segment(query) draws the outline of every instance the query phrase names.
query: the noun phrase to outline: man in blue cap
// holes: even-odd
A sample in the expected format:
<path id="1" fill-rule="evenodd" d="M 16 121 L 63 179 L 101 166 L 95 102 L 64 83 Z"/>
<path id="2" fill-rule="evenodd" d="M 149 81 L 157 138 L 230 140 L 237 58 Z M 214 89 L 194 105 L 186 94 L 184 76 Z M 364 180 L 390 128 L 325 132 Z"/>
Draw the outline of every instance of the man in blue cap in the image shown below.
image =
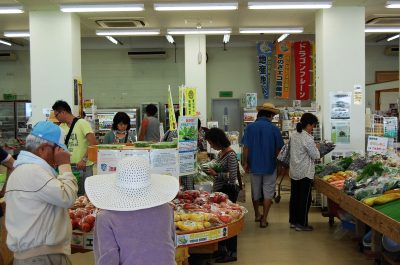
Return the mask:
<path id="1" fill-rule="evenodd" d="M 70 155 L 64 143 L 64 135 L 60 127 L 50 122 L 38 122 L 26 140 L 26 151 L 21 151 L 14 165 L 14 170 L 9 177 L 5 195 L 7 207 L 6 220 L 6 226 L 8 231 L 7 242 L 8 248 L 14 252 L 14 264 L 51 264 L 68 265 L 72 263 L 69 258 L 72 230 L 68 210 L 76 200 L 78 187 L 70 165 Z M 54 169 L 58 167 L 58 173 Z"/>

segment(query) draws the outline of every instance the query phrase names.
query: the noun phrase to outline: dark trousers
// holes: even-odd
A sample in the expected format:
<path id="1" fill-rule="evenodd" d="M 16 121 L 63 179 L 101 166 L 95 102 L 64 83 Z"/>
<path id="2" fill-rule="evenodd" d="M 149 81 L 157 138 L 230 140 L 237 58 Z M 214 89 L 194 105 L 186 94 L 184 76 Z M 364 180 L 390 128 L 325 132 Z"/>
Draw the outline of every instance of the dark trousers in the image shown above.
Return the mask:
<path id="1" fill-rule="evenodd" d="M 291 192 L 289 210 L 290 210 L 289 215 L 289 222 L 292 224 L 298 224 L 304 226 L 308 226 L 308 214 L 310 207 L 312 198 L 311 194 L 312 184 L 312 180 L 308 178 L 304 178 L 300 180 L 295 180 L 291 179 Z"/>
<path id="2" fill-rule="evenodd" d="M 228 239 L 219 242 L 219 248 L 222 249 L 226 249 L 228 253 L 226 254 L 236 257 L 237 253 L 237 236 L 235 236 Z M 230 200 L 234 203 L 236 203 L 239 191 L 238 187 L 236 185 L 230 184 L 225 184 L 221 190 L 219 191 L 228 195 L 229 200 Z"/>

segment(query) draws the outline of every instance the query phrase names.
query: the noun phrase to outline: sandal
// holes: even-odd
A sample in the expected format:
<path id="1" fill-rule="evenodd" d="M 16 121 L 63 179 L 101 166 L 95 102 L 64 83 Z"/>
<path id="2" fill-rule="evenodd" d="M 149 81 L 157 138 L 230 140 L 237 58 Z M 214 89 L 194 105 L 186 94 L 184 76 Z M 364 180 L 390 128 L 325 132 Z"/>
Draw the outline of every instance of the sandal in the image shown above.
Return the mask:
<path id="1" fill-rule="evenodd" d="M 262 220 L 263 216 L 264 215 L 259 215 L 257 218 L 256 216 L 254 221 L 256 222 L 260 222 Z"/>
<path id="2" fill-rule="evenodd" d="M 268 226 L 268 222 L 266 221 L 264 221 L 260 220 L 260 228 L 266 228 Z"/>

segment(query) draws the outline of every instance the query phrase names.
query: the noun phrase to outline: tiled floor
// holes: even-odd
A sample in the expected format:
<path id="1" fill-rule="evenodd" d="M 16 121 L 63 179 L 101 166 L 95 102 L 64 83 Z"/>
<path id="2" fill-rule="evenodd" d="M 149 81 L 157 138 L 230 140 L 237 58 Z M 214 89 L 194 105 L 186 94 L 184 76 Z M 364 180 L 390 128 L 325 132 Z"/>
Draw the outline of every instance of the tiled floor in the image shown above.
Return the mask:
<path id="1" fill-rule="evenodd" d="M 254 214 L 250 202 L 249 193 L 247 196 L 247 203 L 243 204 L 250 212 L 246 215 L 245 228 L 238 238 L 238 261 L 230 264 L 243 265 L 259 265 L 263 264 L 274 265 L 357 265 L 373 264 L 373 260 L 367 260 L 365 256 L 358 251 L 358 242 L 351 240 L 349 235 L 345 236 L 340 239 L 334 239 L 342 234 L 336 232 L 338 220 L 333 227 L 329 227 L 327 218 L 322 217 L 319 208 L 312 208 L 309 216 L 311 225 L 313 225 L 315 230 L 311 232 L 297 232 L 289 228 L 288 221 L 288 204 L 289 196 L 288 192 L 283 192 L 281 202 L 273 205 L 268 218 L 269 226 L 265 229 L 259 228 L 258 224 L 253 221 Z M 92 252 L 84 254 L 74 254 L 72 257 L 74 265 L 89 265 L 94 264 Z"/>

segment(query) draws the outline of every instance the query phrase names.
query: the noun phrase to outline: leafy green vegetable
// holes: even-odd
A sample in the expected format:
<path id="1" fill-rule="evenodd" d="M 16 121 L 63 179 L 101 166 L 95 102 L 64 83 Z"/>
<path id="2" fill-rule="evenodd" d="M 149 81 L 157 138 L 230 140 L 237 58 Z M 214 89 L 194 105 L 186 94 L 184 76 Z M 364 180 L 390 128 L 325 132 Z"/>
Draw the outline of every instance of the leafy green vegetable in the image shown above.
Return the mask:
<path id="1" fill-rule="evenodd" d="M 344 168 L 342 169 L 347 169 L 351 164 L 353 161 L 352 157 L 345 157 L 339 160 L 341 161 L 338 162 L 338 166 L 340 166 Z"/>
<path id="2" fill-rule="evenodd" d="M 150 145 L 152 149 L 162 149 L 175 148 L 177 147 L 177 143 L 175 142 L 162 142 L 153 144 Z"/>
<path id="3" fill-rule="evenodd" d="M 357 178 L 357 182 L 363 179 L 363 178 L 375 175 L 381 175 L 383 172 L 384 171 L 382 162 L 375 162 L 367 164 L 363 169 Z"/>
<path id="4" fill-rule="evenodd" d="M 193 127 L 185 127 L 179 131 L 179 140 L 196 140 L 197 138 L 198 131 Z"/>
<path id="5" fill-rule="evenodd" d="M 149 147 L 151 143 L 152 142 L 144 141 L 139 141 L 134 143 L 135 147 Z"/>

